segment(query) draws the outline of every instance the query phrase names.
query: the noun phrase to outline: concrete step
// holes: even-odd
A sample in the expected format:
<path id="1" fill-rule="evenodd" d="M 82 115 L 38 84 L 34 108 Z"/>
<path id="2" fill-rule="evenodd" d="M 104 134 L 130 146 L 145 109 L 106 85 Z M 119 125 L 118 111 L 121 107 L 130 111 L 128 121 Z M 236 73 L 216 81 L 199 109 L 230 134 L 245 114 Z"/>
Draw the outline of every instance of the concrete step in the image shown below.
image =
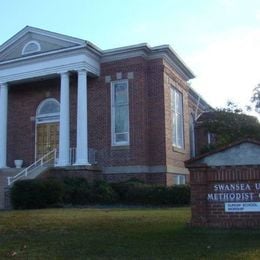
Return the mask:
<path id="1" fill-rule="evenodd" d="M 27 176 L 22 178 L 23 179 L 34 179 L 38 177 L 40 175 L 46 171 L 51 167 L 48 166 L 41 166 L 35 169 Z"/>
<path id="2" fill-rule="evenodd" d="M 0 175 L 6 174 L 5 175 L 11 174 L 9 175 L 12 176 L 13 176 L 17 174 L 26 168 L 3 168 L 1 169 L 0 170 Z"/>

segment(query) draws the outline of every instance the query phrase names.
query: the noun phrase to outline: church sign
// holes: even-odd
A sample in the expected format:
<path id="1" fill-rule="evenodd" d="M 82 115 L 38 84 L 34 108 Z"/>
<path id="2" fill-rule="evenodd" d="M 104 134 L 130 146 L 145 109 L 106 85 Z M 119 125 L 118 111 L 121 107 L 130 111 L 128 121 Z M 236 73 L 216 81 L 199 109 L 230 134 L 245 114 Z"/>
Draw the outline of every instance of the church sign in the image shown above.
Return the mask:
<path id="1" fill-rule="evenodd" d="M 186 167 L 188 167 L 190 172 L 191 198 L 192 208 L 191 206 L 192 215 L 191 224 L 194 226 L 202 226 L 226 228 L 260 228 L 260 142 L 251 140 L 243 140 L 229 145 L 216 151 L 191 160 L 186 162 Z"/>

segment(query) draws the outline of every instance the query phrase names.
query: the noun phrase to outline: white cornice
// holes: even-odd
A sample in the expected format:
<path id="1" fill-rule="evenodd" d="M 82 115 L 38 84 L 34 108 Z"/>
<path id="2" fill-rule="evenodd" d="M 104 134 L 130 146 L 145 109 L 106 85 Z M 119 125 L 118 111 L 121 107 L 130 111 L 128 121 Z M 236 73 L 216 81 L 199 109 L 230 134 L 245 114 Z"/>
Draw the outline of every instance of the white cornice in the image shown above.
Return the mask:
<path id="1" fill-rule="evenodd" d="M 57 50 L 41 53 L 31 55 L 27 56 L 25 56 L 13 59 L 0 62 L 0 66 L 3 65 L 16 63 L 21 61 L 25 61 L 27 60 L 31 61 L 35 59 L 51 55 L 59 54 L 59 53 L 82 49 L 82 46 L 77 46 L 75 47 L 65 48 Z"/>
<path id="2" fill-rule="evenodd" d="M 112 49 L 103 51 L 103 56 L 102 54 L 101 62 L 110 62 L 118 60 L 136 57 L 140 56 L 149 59 L 153 59 L 160 58 L 166 60 L 186 81 L 195 77 L 193 73 L 173 50 L 169 45 L 164 45 L 160 46 L 152 47 L 145 43 L 140 44 Z"/>
<path id="3" fill-rule="evenodd" d="M 136 57 L 142 57 L 146 59 L 151 59 L 160 58 L 164 59 L 168 63 L 186 80 L 191 79 L 195 77 L 193 73 L 169 45 L 164 45 L 160 46 L 152 47 L 145 43 L 117 48 L 106 50 L 103 51 L 96 46 L 90 42 L 80 39 L 69 36 L 48 31 L 33 27 L 27 26 L 26 27 L 0 46 L 0 52 L 1 52 L 11 45 L 13 44 L 27 33 L 31 32 L 40 35 L 42 35 L 77 44 L 79 46 L 65 48 L 53 51 L 46 52 L 28 56 L 6 61 L 0 62 L 0 72 L 8 65 L 16 67 L 16 64 L 20 62 L 27 61 L 34 62 L 34 60 L 40 58 L 44 57 L 48 58 L 54 55 L 72 53 L 77 50 L 85 50 L 87 54 L 91 56 L 95 60 L 97 60 L 102 63 L 107 62 Z"/>
<path id="4" fill-rule="evenodd" d="M 13 66 L 2 66 L 0 70 L 0 82 L 4 83 L 5 82 L 11 82 L 26 79 L 45 76 L 54 74 L 58 74 L 67 71 L 72 71 L 84 69 L 91 73 L 91 74 L 98 75 L 100 74 L 100 68 L 99 61 L 95 60 L 85 53 L 70 55 L 57 57 L 57 56 L 46 59 L 39 59 L 31 60 L 31 62 L 18 62 L 11 65 Z"/>

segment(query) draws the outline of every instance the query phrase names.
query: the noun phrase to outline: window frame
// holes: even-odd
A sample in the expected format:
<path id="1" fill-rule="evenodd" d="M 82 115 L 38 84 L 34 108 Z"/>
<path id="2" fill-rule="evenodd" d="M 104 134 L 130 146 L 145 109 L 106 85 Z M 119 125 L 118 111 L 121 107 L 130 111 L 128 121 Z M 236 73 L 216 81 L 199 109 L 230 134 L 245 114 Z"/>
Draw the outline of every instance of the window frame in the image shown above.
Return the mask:
<path id="1" fill-rule="evenodd" d="M 130 144 L 130 133 L 129 135 L 130 127 L 130 122 L 129 103 L 129 84 L 128 79 L 125 79 L 121 80 L 111 81 L 111 88 L 110 92 L 111 96 L 111 145 L 114 146 L 126 146 Z M 127 89 L 126 94 L 127 92 L 127 103 L 124 105 L 127 105 L 128 111 L 128 123 L 127 121 L 128 127 L 127 132 L 123 132 L 127 134 L 127 140 L 125 141 L 121 141 L 117 142 L 116 140 L 115 125 L 116 127 L 115 121 L 115 117 L 116 109 L 114 97 L 115 92 L 115 88 L 116 84 L 126 84 Z"/>
<path id="2" fill-rule="evenodd" d="M 182 174 L 177 174 L 175 175 L 174 176 L 174 185 L 185 185 L 186 183 L 186 176 Z M 176 179 L 176 183 L 175 181 Z"/>
<path id="3" fill-rule="evenodd" d="M 46 98 L 48 99 L 44 99 L 38 106 L 36 110 L 36 124 L 41 124 L 48 123 L 59 122 L 60 120 L 60 112 L 50 113 L 40 114 L 40 112 L 42 108 L 47 103 L 51 101 L 52 102 L 59 106 L 60 109 L 60 105 L 59 101 L 54 98 Z"/>
<path id="4" fill-rule="evenodd" d="M 183 93 L 173 86 L 171 88 L 171 109 L 172 129 L 172 146 L 178 149 L 183 150 L 185 149 L 185 145 L 184 128 L 184 114 L 183 97 Z M 180 98 L 180 102 L 178 103 L 182 106 L 180 108 L 181 112 L 177 111 L 177 96 L 181 97 Z M 180 134 L 178 131 L 179 125 L 177 125 L 178 123 L 178 115 L 180 119 L 181 117 L 181 136 L 179 136 Z M 181 144 L 177 143 L 180 142 L 177 140 L 181 140 Z M 176 139 L 175 141 L 175 137 L 176 135 Z M 175 124 L 176 126 L 173 125 Z"/>
<path id="5" fill-rule="evenodd" d="M 40 50 L 41 52 L 41 46 L 39 42 L 34 40 L 30 40 L 32 41 L 27 42 L 24 46 L 22 50 L 22 55 L 25 55 L 39 52 Z M 37 48 L 38 49 L 30 51 L 26 50 L 27 48 L 30 44 L 34 44 Z"/>

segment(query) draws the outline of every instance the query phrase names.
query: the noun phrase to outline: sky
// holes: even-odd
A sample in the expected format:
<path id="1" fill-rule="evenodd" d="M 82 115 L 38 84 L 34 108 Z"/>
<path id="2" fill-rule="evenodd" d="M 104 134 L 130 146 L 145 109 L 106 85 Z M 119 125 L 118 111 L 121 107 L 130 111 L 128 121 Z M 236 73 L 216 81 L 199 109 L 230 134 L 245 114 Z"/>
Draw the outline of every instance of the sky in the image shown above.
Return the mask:
<path id="1" fill-rule="evenodd" d="M 168 44 L 173 48 L 195 74 L 196 78 L 190 81 L 191 86 L 213 107 L 225 107 L 228 101 L 233 101 L 243 108 L 250 104 L 250 99 L 253 90 L 260 81 L 260 0 L 72 0 L 46 0 L 42 1 L 36 0 L 0 0 L 1 11 L 0 20 L 0 45 L 27 25 L 76 37 L 90 41 L 102 49 L 107 49 L 125 46 L 145 42 L 152 46 Z"/>

